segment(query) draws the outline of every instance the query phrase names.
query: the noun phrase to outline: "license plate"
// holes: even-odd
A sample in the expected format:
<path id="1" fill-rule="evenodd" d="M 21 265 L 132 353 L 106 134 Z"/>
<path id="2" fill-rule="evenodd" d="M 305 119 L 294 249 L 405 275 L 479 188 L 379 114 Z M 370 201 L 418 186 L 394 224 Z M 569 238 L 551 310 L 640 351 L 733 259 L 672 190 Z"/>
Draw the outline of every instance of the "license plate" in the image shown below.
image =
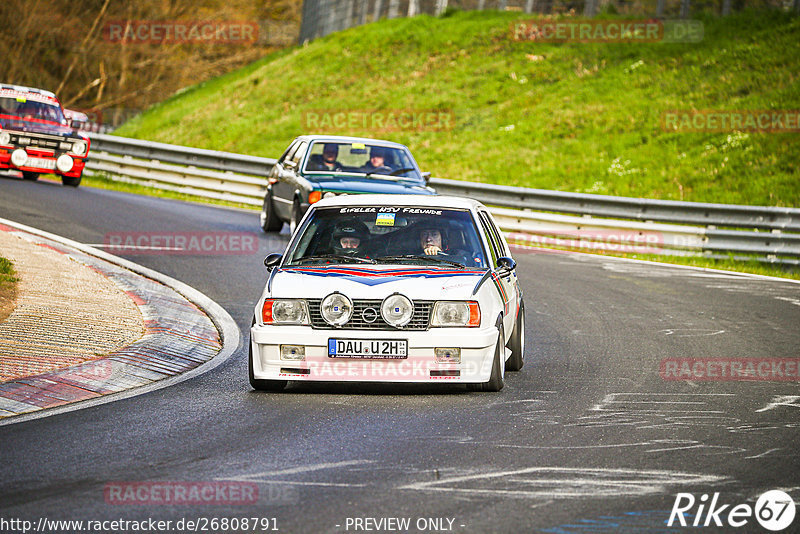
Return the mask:
<path id="1" fill-rule="evenodd" d="M 407 352 L 407 340 L 386 340 L 364 339 L 338 339 L 330 338 L 328 341 L 328 356 L 332 358 L 377 359 L 405 359 L 408 357 Z"/>
<path id="2" fill-rule="evenodd" d="M 28 157 L 24 165 L 26 167 L 40 168 L 47 169 L 55 169 L 55 160 L 51 159 L 42 158 L 34 157 Z"/>

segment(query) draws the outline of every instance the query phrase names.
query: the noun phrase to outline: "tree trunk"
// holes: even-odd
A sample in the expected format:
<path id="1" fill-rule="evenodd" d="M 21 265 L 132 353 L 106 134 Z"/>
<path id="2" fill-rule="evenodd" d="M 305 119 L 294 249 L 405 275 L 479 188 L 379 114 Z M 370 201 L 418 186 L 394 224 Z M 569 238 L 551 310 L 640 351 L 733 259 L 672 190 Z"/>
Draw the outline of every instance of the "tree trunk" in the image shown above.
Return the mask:
<path id="1" fill-rule="evenodd" d="M 389 4 L 388 17 L 390 19 L 397 18 L 399 15 L 399 0 L 389 0 Z"/>

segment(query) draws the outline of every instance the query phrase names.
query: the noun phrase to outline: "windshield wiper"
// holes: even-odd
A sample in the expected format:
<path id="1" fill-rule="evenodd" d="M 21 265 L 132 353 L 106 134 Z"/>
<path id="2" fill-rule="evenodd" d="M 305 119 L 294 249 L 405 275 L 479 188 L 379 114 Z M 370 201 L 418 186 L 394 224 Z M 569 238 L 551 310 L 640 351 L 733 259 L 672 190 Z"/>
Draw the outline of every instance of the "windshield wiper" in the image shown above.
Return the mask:
<path id="1" fill-rule="evenodd" d="M 296 263 L 303 263 L 311 261 L 334 259 L 340 260 L 346 263 L 348 262 L 363 263 L 369 263 L 373 264 L 377 261 L 368 258 L 364 258 L 356 256 L 343 255 L 339 254 L 325 254 L 321 255 L 317 255 L 304 257 L 297 260 Z"/>
<path id="2" fill-rule="evenodd" d="M 413 168 L 401 168 L 395 170 L 388 173 L 382 173 L 375 171 L 370 172 L 365 174 L 367 177 L 375 175 L 376 176 L 391 176 L 396 177 L 398 174 L 406 172 L 416 170 Z"/>
<path id="3" fill-rule="evenodd" d="M 407 254 L 408 255 L 388 256 L 383 256 L 376 258 L 376 261 L 386 262 L 409 259 L 416 260 L 431 261 L 435 263 L 443 263 L 464 269 L 466 267 L 464 264 L 436 256 Z"/>

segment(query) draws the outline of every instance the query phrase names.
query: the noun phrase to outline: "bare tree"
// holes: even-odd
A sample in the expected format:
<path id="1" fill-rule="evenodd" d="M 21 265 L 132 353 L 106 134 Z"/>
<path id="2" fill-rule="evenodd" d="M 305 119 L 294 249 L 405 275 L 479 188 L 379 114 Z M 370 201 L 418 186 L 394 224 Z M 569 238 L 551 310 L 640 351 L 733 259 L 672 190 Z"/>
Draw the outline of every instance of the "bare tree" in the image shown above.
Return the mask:
<path id="1" fill-rule="evenodd" d="M 399 15 L 399 0 L 389 0 L 389 4 L 388 17 L 390 19 L 397 18 Z"/>
<path id="2" fill-rule="evenodd" d="M 687 18 L 689 17 L 690 9 L 690 0 L 681 0 L 680 9 L 680 17 L 683 18 Z"/>

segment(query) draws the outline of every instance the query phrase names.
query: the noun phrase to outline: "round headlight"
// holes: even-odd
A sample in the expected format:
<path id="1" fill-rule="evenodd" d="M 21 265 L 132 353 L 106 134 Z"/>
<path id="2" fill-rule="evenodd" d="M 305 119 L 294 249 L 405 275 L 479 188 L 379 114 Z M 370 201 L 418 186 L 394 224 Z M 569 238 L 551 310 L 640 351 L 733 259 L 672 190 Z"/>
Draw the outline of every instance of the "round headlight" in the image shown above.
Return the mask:
<path id="1" fill-rule="evenodd" d="M 76 141 L 72 146 L 72 152 L 80 156 L 84 155 L 86 151 L 86 143 L 82 141 Z"/>
<path id="2" fill-rule="evenodd" d="M 9 133 L 4 131 L 0 132 L 0 145 L 7 145 L 10 143 L 11 137 Z"/>
<path id="3" fill-rule="evenodd" d="M 323 318 L 328 324 L 335 326 L 341 326 L 347 323 L 350 319 L 352 315 L 353 309 L 352 303 L 348 297 L 339 293 L 332 293 L 325 297 L 321 302 L 320 311 Z"/>
<path id="4" fill-rule="evenodd" d="M 56 162 L 56 166 L 59 171 L 64 172 L 69 172 L 73 167 L 74 163 L 72 157 L 65 154 L 63 154 L 57 158 Z"/>
<path id="5" fill-rule="evenodd" d="M 27 159 L 27 152 L 23 149 L 17 149 L 12 152 L 11 157 L 11 162 L 14 166 L 21 167 L 26 163 Z"/>
<path id="6" fill-rule="evenodd" d="M 405 326 L 411 321 L 413 314 L 413 302 L 402 294 L 394 294 L 387 297 L 383 302 L 381 306 L 381 315 L 386 323 L 392 326 L 399 328 Z"/>

